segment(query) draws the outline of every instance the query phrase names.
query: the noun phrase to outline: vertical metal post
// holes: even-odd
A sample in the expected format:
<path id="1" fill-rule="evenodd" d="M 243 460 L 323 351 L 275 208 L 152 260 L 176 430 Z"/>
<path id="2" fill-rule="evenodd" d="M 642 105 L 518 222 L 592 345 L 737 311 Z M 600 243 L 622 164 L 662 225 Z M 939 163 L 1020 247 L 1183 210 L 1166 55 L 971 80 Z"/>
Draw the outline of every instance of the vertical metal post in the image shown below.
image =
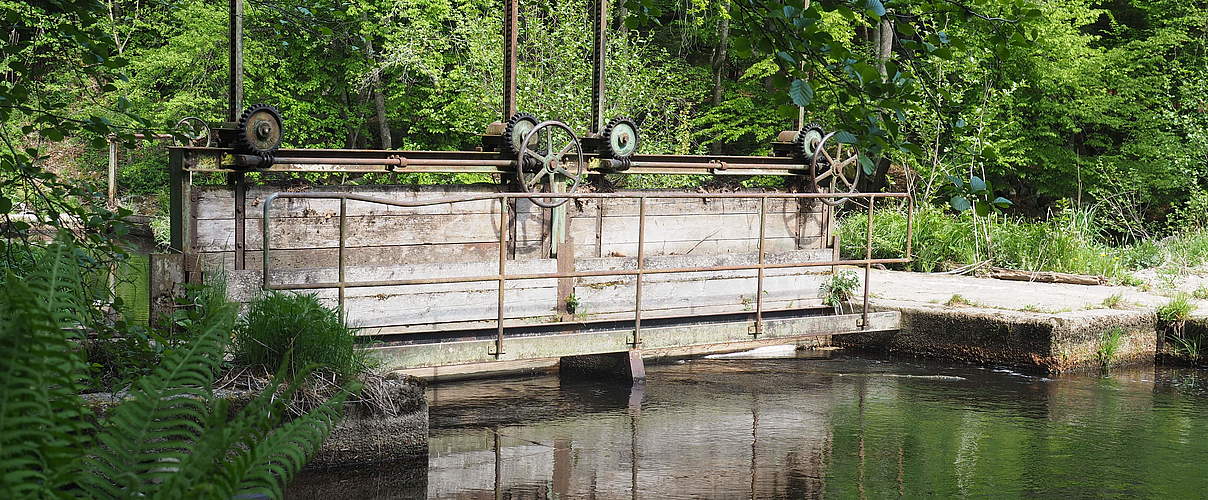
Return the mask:
<path id="1" fill-rule="evenodd" d="M 644 248 L 645 242 L 645 227 L 646 197 L 639 197 L 639 215 L 637 263 L 637 273 L 635 276 L 635 311 L 634 330 L 633 347 L 638 348 L 641 344 L 641 338 L 640 334 L 641 330 L 642 296 L 644 261 L 645 252 Z"/>
<path id="2" fill-rule="evenodd" d="M 592 117 L 589 130 L 592 134 L 599 133 L 603 127 L 604 123 L 603 112 L 605 104 L 605 75 L 607 40 L 607 0 L 594 0 L 592 16 L 595 24 L 593 59 L 593 72 Z"/>
<path id="3" fill-rule="evenodd" d="M 228 120 L 234 123 L 238 118 L 242 107 L 243 95 L 243 42 L 242 38 L 243 28 L 243 0 L 229 0 L 229 73 L 228 77 L 229 93 L 229 102 Z"/>
<path id="4" fill-rule="evenodd" d="M 500 438 L 497 428 L 492 428 L 493 437 L 494 463 L 494 499 L 499 500 L 503 498 L 501 485 L 502 479 L 502 468 L 501 451 Z"/>
<path id="5" fill-rule="evenodd" d="M 270 211 L 272 203 L 277 197 L 277 192 L 267 196 L 263 202 L 263 214 L 261 222 L 262 238 L 262 263 L 261 268 L 263 280 L 263 289 L 269 289 L 271 274 L 270 250 L 271 246 L 270 225 Z"/>
<path id="6" fill-rule="evenodd" d="M 905 259 L 912 259 L 913 222 L 915 210 L 913 194 L 907 197 L 908 201 L 907 225 L 906 246 L 906 252 Z"/>
<path id="7" fill-rule="evenodd" d="M 757 336 L 762 333 L 763 321 L 762 317 L 763 307 L 763 293 L 765 273 L 765 269 L 761 266 L 757 271 L 756 315 L 755 330 L 754 334 Z M 758 259 L 758 265 L 763 266 L 765 262 L 766 209 L 767 195 L 760 197 L 759 222 Z"/>
<path id="8" fill-rule="evenodd" d="M 118 158 L 118 146 L 116 137 L 110 135 L 108 139 L 108 203 L 110 208 L 114 208 L 118 205 L 116 201 L 117 195 L 117 187 L 116 182 Z"/>
<path id="9" fill-rule="evenodd" d="M 861 323 L 861 328 L 866 329 L 869 327 L 868 323 L 870 283 L 871 266 L 872 250 L 871 246 L 872 230 L 872 224 L 874 212 L 874 207 L 875 197 L 870 195 L 868 198 L 869 202 L 867 215 L 865 265 L 863 293 L 863 305 Z"/>
<path id="10" fill-rule="evenodd" d="M 342 321 L 347 325 L 347 315 L 345 306 L 346 260 L 345 252 L 346 242 L 346 229 L 347 223 L 346 212 L 347 198 L 341 196 L 340 203 L 338 262 L 338 280 L 340 284 L 338 292 L 338 298 L 341 317 Z"/>
<path id="11" fill-rule="evenodd" d="M 502 121 L 507 121 L 517 110 L 516 96 L 517 92 L 516 71 L 517 58 L 516 51 L 518 40 L 518 0 L 504 0 L 503 45 L 503 86 Z"/>
<path id="12" fill-rule="evenodd" d="M 494 355 L 498 360 L 504 353 L 503 347 L 504 335 L 505 303 L 506 267 L 506 257 L 508 222 L 508 208 L 507 197 L 501 197 L 499 207 L 500 211 L 499 228 L 498 280 L 497 327 L 497 332 Z"/>
<path id="13" fill-rule="evenodd" d="M 234 199 L 235 249 L 234 262 L 235 270 L 242 270 L 246 269 L 246 261 L 245 257 L 246 245 L 246 194 L 247 188 L 246 177 L 243 171 L 231 174 L 234 193 Z"/>

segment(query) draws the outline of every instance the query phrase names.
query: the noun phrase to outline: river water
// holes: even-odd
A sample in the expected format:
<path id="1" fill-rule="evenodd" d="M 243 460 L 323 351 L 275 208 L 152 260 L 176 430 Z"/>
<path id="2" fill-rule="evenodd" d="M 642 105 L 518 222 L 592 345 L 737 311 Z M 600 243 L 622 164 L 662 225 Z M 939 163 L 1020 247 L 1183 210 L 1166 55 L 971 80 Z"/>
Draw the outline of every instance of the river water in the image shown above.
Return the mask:
<path id="1" fill-rule="evenodd" d="M 288 490 L 291 498 L 802 498 L 969 497 L 1128 497 L 1201 498 L 1208 496 L 1208 371 L 1164 368 L 1122 369 L 1103 375 L 1043 377 L 1000 368 L 849 355 L 839 351 L 803 352 L 789 359 L 697 359 L 648 367 L 648 382 L 631 389 L 613 382 L 560 380 L 557 376 L 469 381 L 436 385 L 428 390 L 432 428 L 427 467 L 403 464 L 304 474 Z"/>

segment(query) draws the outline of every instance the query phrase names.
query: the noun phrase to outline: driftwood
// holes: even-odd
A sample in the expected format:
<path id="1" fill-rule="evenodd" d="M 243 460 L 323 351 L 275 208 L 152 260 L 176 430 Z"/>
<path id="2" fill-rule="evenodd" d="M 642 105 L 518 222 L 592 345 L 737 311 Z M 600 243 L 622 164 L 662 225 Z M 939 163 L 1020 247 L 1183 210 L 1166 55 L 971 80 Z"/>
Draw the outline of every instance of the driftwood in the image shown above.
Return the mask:
<path id="1" fill-rule="evenodd" d="M 990 273 L 990 277 L 998 279 L 1018 281 L 1053 283 L 1063 283 L 1085 285 L 1107 285 L 1107 279 L 1102 276 L 1086 275 L 1052 272 L 1032 272 L 993 267 Z"/>

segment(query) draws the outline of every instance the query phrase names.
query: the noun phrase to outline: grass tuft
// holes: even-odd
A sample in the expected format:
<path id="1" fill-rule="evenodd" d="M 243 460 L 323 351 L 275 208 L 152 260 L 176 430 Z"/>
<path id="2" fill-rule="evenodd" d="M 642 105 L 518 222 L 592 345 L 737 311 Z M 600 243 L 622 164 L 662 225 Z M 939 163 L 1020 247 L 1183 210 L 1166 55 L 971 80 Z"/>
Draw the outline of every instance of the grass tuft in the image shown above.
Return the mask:
<path id="1" fill-rule="evenodd" d="M 291 378 L 311 368 L 330 370 L 345 380 L 351 378 L 367 369 L 367 360 L 362 349 L 358 348 L 354 329 L 345 326 L 337 310 L 322 305 L 314 294 L 295 294 L 276 291 L 260 296 L 250 304 L 247 315 L 237 324 L 233 346 L 234 362 L 242 366 L 264 366 L 273 373 L 284 364 L 285 373 Z"/>
<path id="2" fill-rule="evenodd" d="M 1113 309 L 1122 309 L 1126 308 L 1125 304 L 1123 300 L 1123 293 L 1117 293 L 1106 298 L 1102 301 L 1102 305 L 1108 308 Z"/>
<path id="3" fill-rule="evenodd" d="M 1196 307 L 1189 301 L 1189 295 L 1185 293 L 1178 293 L 1171 301 L 1157 309 L 1158 318 L 1162 321 L 1173 323 L 1178 322 L 1184 322 L 1188 320 Z"/>
<path id="4" fill-rule="evenodd" d="M 1101 338 L 1097 353 L 1097 357 L 1102 367 L 1107 368 L 1114 360 L 1123 341 L 1125 331 L 1120 327 L 1114 327 L 1104 332 Z"/>

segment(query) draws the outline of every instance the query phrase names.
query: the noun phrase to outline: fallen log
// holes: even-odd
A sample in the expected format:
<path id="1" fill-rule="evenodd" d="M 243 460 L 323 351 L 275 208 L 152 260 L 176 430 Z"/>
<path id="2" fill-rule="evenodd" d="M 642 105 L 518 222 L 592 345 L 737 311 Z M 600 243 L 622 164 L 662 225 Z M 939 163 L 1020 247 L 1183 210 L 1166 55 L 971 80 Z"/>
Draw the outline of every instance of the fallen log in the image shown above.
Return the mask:
<path id="1" fill-rule="evenodd" d="M 1107 285 L 1107 279 L 1102 276 L 1086 275 L 1052 272 L 1033 272 L 994 267 L 990 273 L 990 277 L 998 279 L 1018 281 L 1053 283 L 1063 283 L 1085 285 Z"/>

